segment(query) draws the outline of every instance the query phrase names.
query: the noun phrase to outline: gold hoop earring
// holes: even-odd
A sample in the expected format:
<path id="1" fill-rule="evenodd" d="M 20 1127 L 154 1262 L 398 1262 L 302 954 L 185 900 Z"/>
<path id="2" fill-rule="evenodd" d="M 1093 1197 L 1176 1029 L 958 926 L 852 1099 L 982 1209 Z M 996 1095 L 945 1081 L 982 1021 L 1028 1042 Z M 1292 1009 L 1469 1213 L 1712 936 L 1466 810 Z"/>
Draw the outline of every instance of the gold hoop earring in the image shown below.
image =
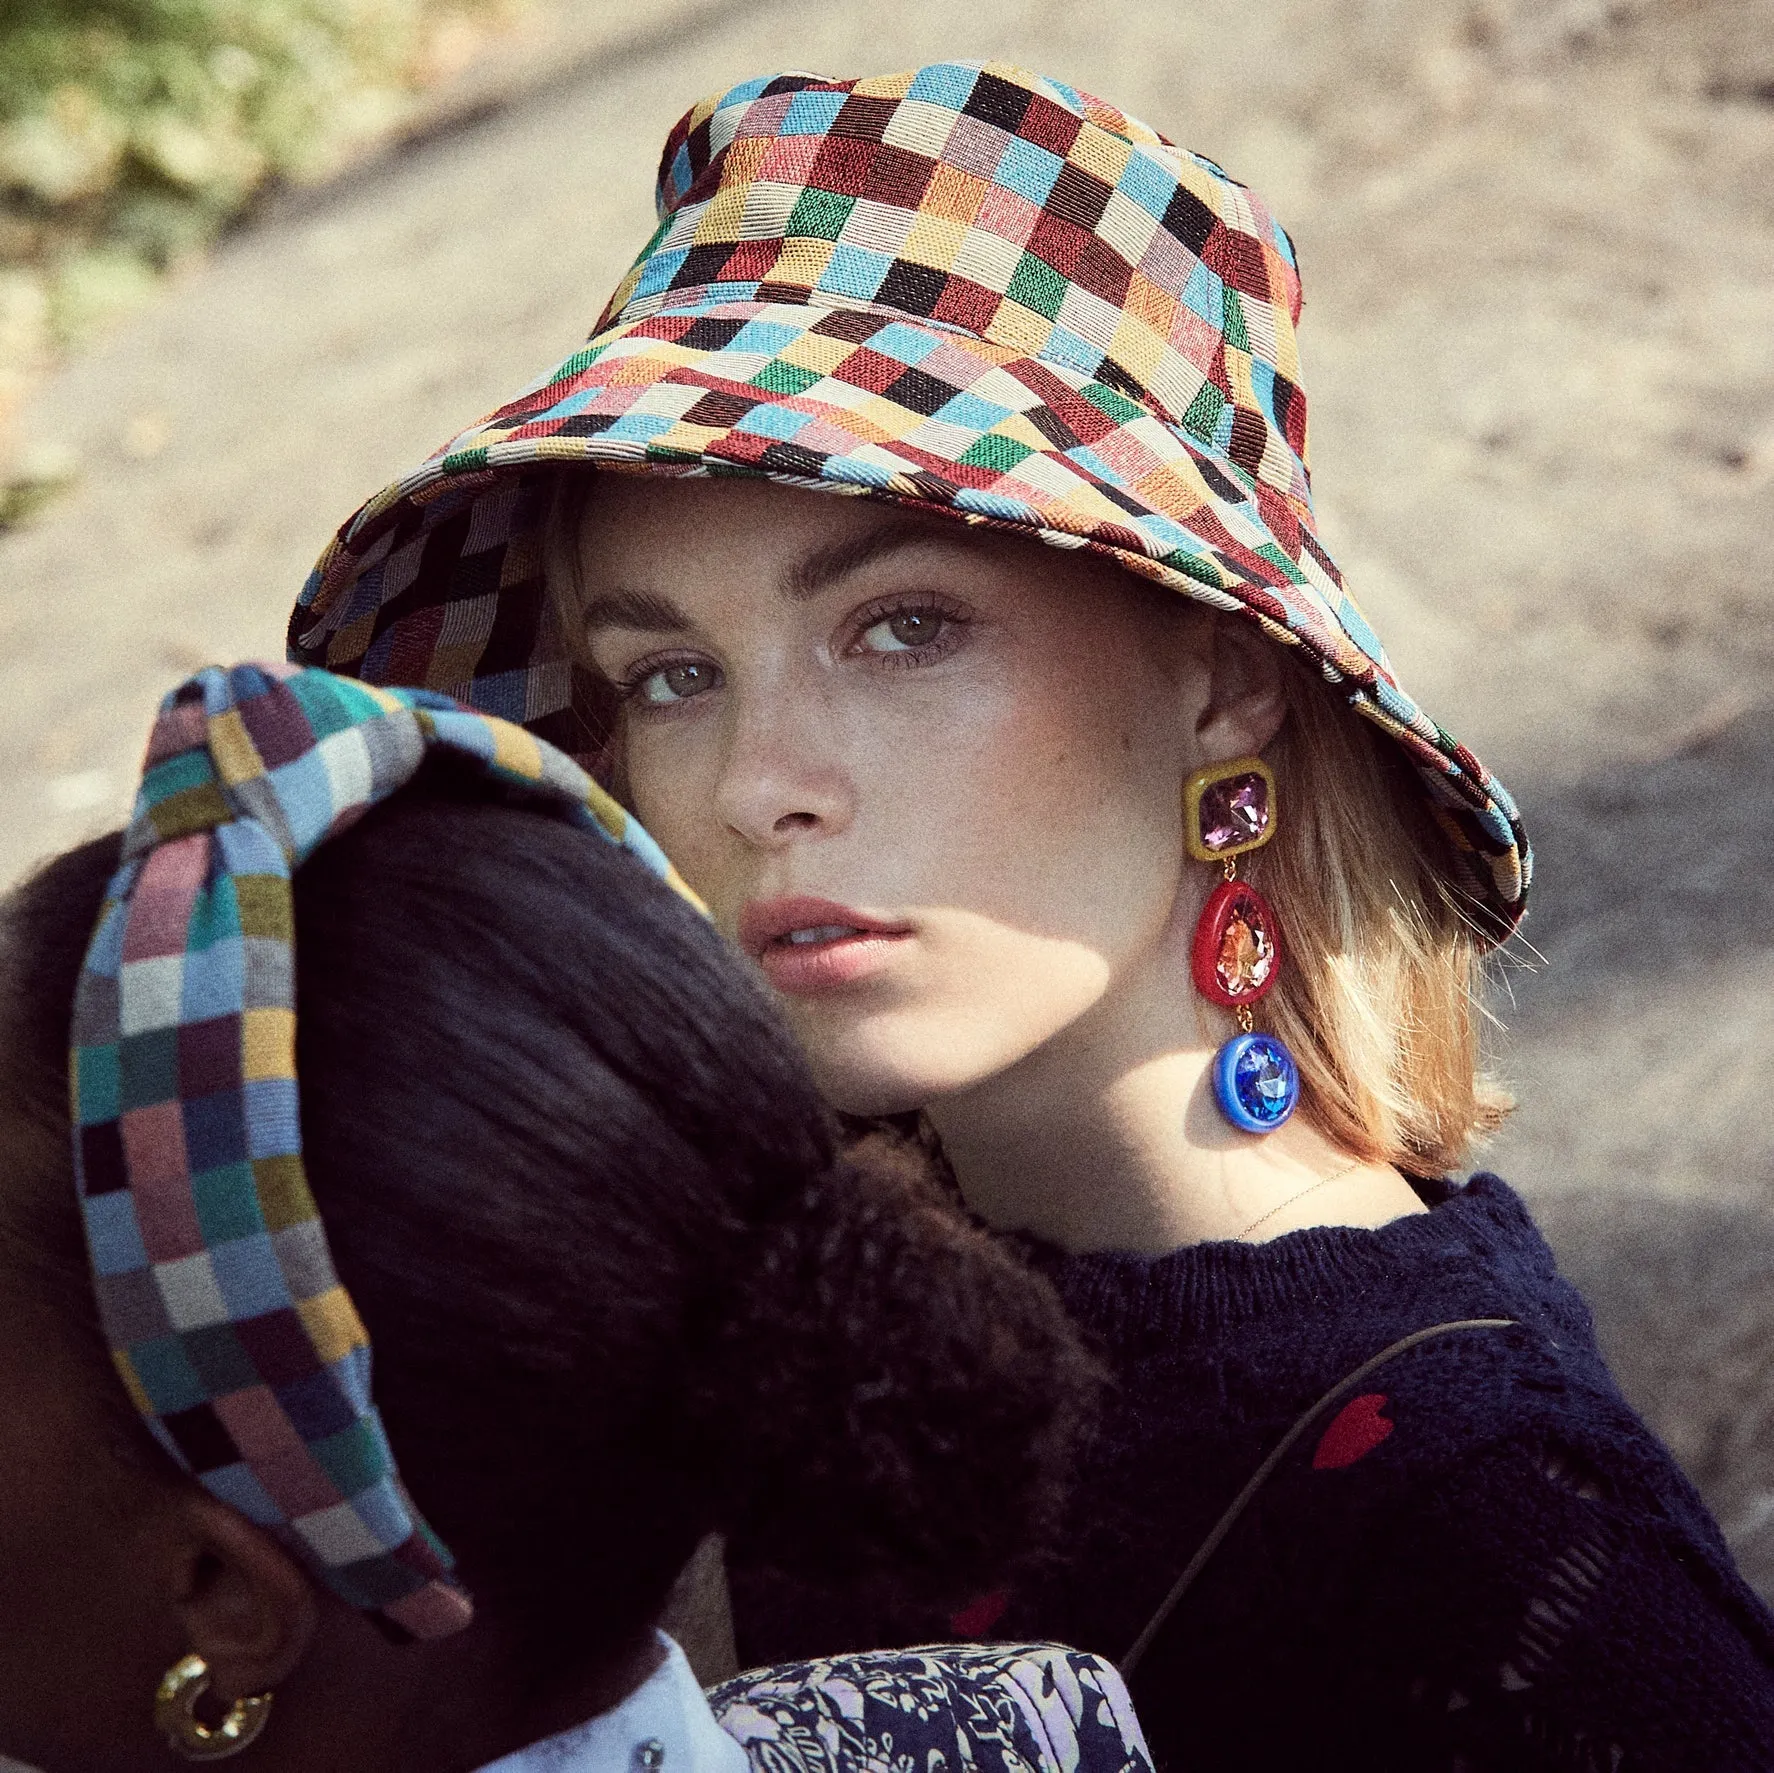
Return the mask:
<path id="1" fill-rule="evenodd" d="M 195 1717 L 195 1706 L 211 1685 L 208 1663 L 200 1656 L 191 1653 L 170 1668 L 155 1691 L 154 1719 L 174 1754 L 193 1762 L 217 1761 L 242 1752 L 256 1741 L 268 1721 L 273 1695 L 269 1692 L 235 1700 L 220 1723 L 211 1728 Z"/>

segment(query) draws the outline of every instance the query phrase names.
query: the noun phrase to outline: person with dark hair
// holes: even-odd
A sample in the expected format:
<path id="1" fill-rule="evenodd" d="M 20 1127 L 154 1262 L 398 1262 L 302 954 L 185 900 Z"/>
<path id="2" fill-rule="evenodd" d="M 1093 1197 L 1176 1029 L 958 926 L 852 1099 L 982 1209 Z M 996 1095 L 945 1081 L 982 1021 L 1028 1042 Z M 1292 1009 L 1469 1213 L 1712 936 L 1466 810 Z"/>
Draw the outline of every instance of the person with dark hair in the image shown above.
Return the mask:
<path id="1" fill-rule="evenodd" d="M 888 1653 L 740 1676 L 714 1694 L 725 1731 L 659 1620 L 678 1574 L 713 1533 L 797 1576 L 940 1610 L 997 1581 L 1057 1518 L 1065 1466 L 1097 1381 L 1050 1288 L 952 1210 L 902 1158 L 839 1150 L 834 1128 L 781 1022 L 643 830 L 552 747 L 429 692 L 382 692 L 317 671 L 205 671 L 164 704 L 132 826 L 54 860 L 6 903 L 0 970 L 0 1749 L 52 1772 L 103 1773 L 246 1753 L 266 1773 L 552 1767 L 642 1773 L 863 1765 L 889 1754 L 991 1767 L 1148 1768 L 1120 1678 L 1096 1659 L 1043 1645 Z"/>

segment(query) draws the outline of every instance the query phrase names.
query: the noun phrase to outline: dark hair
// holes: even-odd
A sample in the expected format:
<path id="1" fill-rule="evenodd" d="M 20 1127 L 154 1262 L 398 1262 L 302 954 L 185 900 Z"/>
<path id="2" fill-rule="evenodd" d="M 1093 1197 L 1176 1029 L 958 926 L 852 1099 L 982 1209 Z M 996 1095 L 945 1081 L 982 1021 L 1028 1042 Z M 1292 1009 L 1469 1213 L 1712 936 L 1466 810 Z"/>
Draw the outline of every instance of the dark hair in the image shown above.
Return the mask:
<path id="1" fill-rule="evenodd" d="M 805 1581 L 945 1605 L 976 1595 L 1051 1529 L 1094 1377 L 1051 1289 L 938 1195 L 910 1157 L 843 1151 L 787 1032 L 716 933 L 638 865 L 602 840 L 436 771 L 323 847 L 295 878 L 299 1069 L 308 1171 L 340 1273 L 373 1337 L 375 1392 L 405 1479 L 482 1608 L 555 1666 L 623 1644 L 656 1616 L 674 1576 L 704 1532 L 725 1530 L 739 1555 Z M 66 1039 L 73 983 L 118 847 L 111 837 L 55 860 L 11 899 L 3 998 L 7 1040 L 0 1106 L 60 1136 L 27 1224 L 0 1202 L 85 1339 L 98 1344 L 66 1153 Z"/>

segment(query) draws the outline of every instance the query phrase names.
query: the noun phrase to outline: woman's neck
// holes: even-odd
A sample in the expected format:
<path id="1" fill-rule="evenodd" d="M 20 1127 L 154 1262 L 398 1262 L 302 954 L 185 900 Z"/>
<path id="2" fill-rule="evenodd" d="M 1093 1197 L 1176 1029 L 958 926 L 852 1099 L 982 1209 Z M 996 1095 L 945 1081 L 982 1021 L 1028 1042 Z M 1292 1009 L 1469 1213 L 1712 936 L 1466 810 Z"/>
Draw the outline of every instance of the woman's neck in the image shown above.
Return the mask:
<path id="1" fill-rule="evenodd" d="M 1233 1031 L 1230 1019 L 1200 1003 L 1187 987 L 1188 967 L 1165 954 L 1078 1021 L 1008 1070 L 929 1105 L 929 1114 L 967 1203 L 992 1225 L 1035 1234 L 1072 1253 L 1115 1251 L 1154 1255 L 1196 1242 L 1248 1236 L 1253 1242 L 1317 1224 L 1378 1225 L 1421 1207 L 1414 1191 L 1388 1163 L 1363 1163 L 1297 1115 L 1274 1133 L 1254 1137 L 1231 1128 L 1216 1106 L 1209 1072 L 1216 1045 Z"/>
<path id="2" fill-rule="evenodd" d="M 334 1628 L 279 1691 L 278 1707 L 252 1762 L 272 1773 L 392 1773 L 420 1767 L 440 1773 L 469 1773 L 615 1708 L 640 1687 L 659 1666 L 665 1652 L 651 1628 L 622 1650 L 578 1669 L 568 1678 L 538 1690 L 529 1659 L 516 1657 L 482 1621 L 455 1637 L 428 1643 L 395 1645 L 373 1630 L 360 1615 L 334 1613 Z"/>

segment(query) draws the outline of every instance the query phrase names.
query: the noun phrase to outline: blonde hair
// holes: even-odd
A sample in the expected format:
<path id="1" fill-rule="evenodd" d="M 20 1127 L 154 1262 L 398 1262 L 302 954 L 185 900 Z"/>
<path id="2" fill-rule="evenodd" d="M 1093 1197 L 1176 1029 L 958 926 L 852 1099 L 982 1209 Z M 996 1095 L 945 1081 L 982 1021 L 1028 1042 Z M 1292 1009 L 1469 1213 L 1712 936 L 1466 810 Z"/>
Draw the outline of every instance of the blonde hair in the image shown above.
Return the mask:
<path id="1" fill-rule="evenodd" d="M 1472 1146 L 1497 1128 L 1513 1106 L 1510 1095 L 1481 1069 L 1478 990 L 1486 943 L 1450 886 L 1447 841 L 1427 814 L 1420 791 L 1392 741 L 1341 703 L 1324 680 L 1291 663 L 1285 677 L 1289 712 L 1265 756 L 1277 776 L 1278 834 L 1240 870 L 1270 901 L 1282 926 L 1285 959 L 1277 984 L 1259 1007 L 1258 1023 L 1285 1040 L 1301 1068 L 1301 1113 L 1348 1154 L 1426 1176 L 1455 1169 Z M 576 634 L 584 594 L 578 547 L 595 476 L 562 473 L 543 532 L 547 594 L 565 633 Z M 601 752 L 602 772 L 621 796 L 620 746 Z M 612 737 L 610 711 L 601 710 L 585 724 Z"/>
<path id="2" fill-rule="evenodd" d="M 1302 1114 L 1349 1154 L 1421 1175 L 1439 1175 L 1457 1167 L 1473 1144 L 1497 1129 L 1514 1104 L 1481 1064 L 1479 989 L 1486 942 L 1449 883 L 1447 846 L 1393 742 L 1334 698 L 1332 687 L 1296 667 L 1285 674 L 1289 712 L 1265 755 L 1277 778 L 1277 835 L 1241 871 L 1273 904 L 1282 927 L 1284 962 L 1277 984 L 1259 1007 L 1258 1022 L 1285 1040 L 1300 1066 Z"/>

